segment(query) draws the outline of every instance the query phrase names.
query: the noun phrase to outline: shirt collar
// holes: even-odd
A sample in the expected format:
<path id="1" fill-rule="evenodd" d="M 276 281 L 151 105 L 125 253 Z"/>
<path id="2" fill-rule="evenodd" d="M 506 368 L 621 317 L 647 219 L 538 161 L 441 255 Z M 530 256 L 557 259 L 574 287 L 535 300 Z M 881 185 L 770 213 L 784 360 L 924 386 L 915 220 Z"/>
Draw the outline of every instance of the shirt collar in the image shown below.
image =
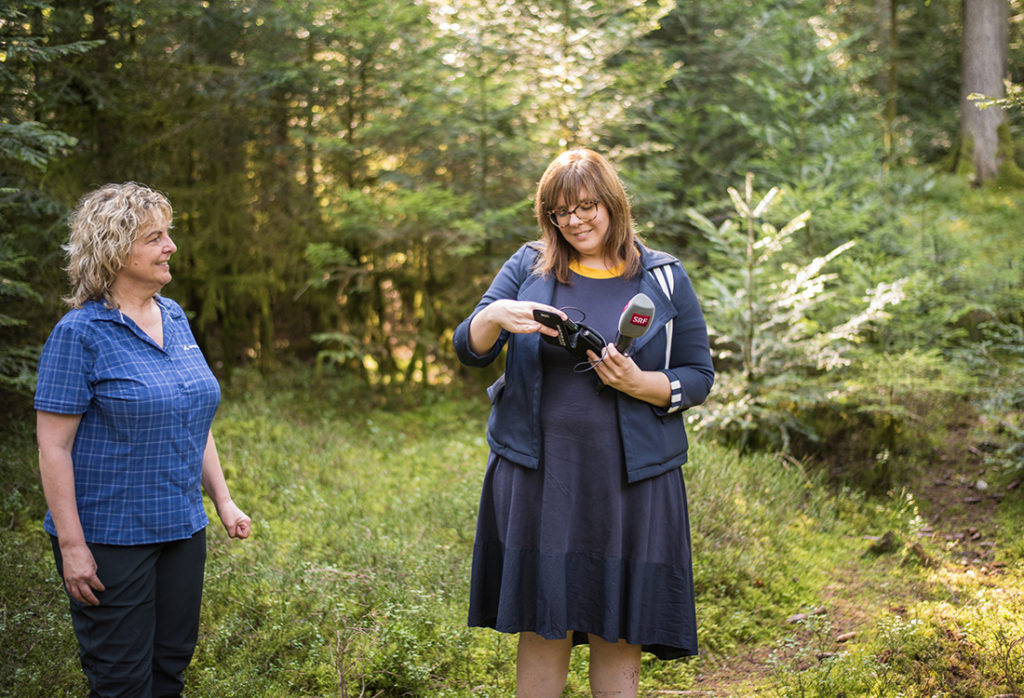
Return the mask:
<path id="1" fill-rule="evenodd" d="M 105 300 L 90 300 L 83 304 L 82 309 L 90 320 L 99 320 L 123 322 L 122 315 L 118 308 L 112 308 L 108 307 Z M 155 295 L 155 300 L 167 317 L 178 320 L 184 317 L 184 312 L 178 305 L 159 295 Z"/>
<path id="2" fill-rule="evenodd" d="M 610 269 L 599 269 L 581 264 L 576 260 L 572 260 L 569 265 L 569 269 L 581 276 L 594 279 L 606 279 L 615 278 L 621 275 L 625 268 L 625 261 Z"/>

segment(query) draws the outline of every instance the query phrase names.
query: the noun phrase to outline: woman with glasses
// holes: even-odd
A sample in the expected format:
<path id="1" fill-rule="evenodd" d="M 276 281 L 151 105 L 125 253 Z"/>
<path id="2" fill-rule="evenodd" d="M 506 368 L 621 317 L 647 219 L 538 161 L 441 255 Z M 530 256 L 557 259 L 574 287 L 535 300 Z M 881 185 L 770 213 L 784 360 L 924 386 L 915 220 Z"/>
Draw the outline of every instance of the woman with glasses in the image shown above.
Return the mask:
<path id="1" fill-rule="evenodd" d="M 539 182 L 535 204 L 541 239 L 522 246 L 502 267 L 474 311 L 455 331 L 454 344 L 461 362 L 474 366 L 489 365 L 507 344 L 505 374 L 487 391 L 493 404 L 487 434 L 491 451 L 480 503 L 472 572 L 469 624 L 518 634 L 517 696 L 560 696 L 566 681 L 572 646 L 589 643 L 591 688 L 595 695 L 637 695 L 642 650 L 667 660 L 697 653 L 688 512 L 681 466 L 688 458 L 682 411 L 705 400 L 714 379 L 705 321 L 682 263 L 667 254 L 648 249 L 635 236 L 627 194 L 609 161 L 591 149 L 573 149 L 554 159 Z M 534 311 L 547 311 L 614 341 L 622 311 L 638 292 L 647 295 L 655 307 L 648 330 L 623 352 L 610 340 L 600 354 L 588 349 L 585 362 L 541 336 L 555 337 L 559 331 L 536 320 Z"/>

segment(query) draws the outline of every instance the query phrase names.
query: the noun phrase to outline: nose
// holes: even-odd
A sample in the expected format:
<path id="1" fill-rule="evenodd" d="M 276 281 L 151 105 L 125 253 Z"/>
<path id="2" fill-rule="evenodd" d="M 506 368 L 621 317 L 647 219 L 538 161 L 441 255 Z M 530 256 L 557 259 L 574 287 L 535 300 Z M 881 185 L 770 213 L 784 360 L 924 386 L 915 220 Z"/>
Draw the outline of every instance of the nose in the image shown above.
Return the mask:
<path id="1" fill-rule="evenodd" d="M 168 234 L 166 238 L 165 249 L 171 254 L 177 251 L 177 247 L 170 235 Z"/>

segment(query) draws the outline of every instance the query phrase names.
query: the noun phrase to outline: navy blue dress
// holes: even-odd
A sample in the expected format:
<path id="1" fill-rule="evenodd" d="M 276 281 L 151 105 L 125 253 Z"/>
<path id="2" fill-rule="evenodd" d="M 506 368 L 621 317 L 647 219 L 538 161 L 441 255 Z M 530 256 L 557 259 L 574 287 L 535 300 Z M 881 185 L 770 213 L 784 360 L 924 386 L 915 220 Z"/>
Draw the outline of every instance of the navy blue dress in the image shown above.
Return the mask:
<path id="1" fill-rule="evenodd" d="M 564 638 L 572 630 L 574 644 L 586 643 L 587 632 L 613 643 L 622 638 L 665 660 L 697 654 L 697 646 L 688 515 L 684 482 L 680 469 L 628 485 L 616 412 L 616 390 L 602 386 L 595 373 L 574 371 L 577 362 L 565 349 L 542 342 L 543 385 L 541 410 L 542 450 L 539 469 L 527 469 L 492 453 L 485 476 L 478 517 L 470 595 L 469 624 L 511 633 L 531 631 L 550 639 Z M 585 312 L 585 323 L 613 342 L 620 313 L 639 286 L 635 280 L 589 278 L 573 273 L 571 285 L 557 284 L 553 305 L 565 309 L 572 306 Z M 568 310 L 569 318 L 580 319 L 578 311 Z"/>

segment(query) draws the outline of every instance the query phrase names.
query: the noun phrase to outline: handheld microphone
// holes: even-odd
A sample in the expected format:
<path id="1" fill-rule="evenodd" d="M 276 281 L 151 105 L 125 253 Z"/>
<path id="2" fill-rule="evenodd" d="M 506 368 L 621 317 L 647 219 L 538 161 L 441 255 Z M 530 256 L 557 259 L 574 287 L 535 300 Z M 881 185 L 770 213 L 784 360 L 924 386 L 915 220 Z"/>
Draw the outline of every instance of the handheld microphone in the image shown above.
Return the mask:
<path id="1" fill-rule="evenodd" d="M 654 315 L 654 305 L 650 298 L 644 293 L 638 293 L 628 302 L 621 315 L 618 324 L 618 335 L 615 345 L 620 353 L 626 354 L 633 340 L 643 335 L 649 327 Z"/>

